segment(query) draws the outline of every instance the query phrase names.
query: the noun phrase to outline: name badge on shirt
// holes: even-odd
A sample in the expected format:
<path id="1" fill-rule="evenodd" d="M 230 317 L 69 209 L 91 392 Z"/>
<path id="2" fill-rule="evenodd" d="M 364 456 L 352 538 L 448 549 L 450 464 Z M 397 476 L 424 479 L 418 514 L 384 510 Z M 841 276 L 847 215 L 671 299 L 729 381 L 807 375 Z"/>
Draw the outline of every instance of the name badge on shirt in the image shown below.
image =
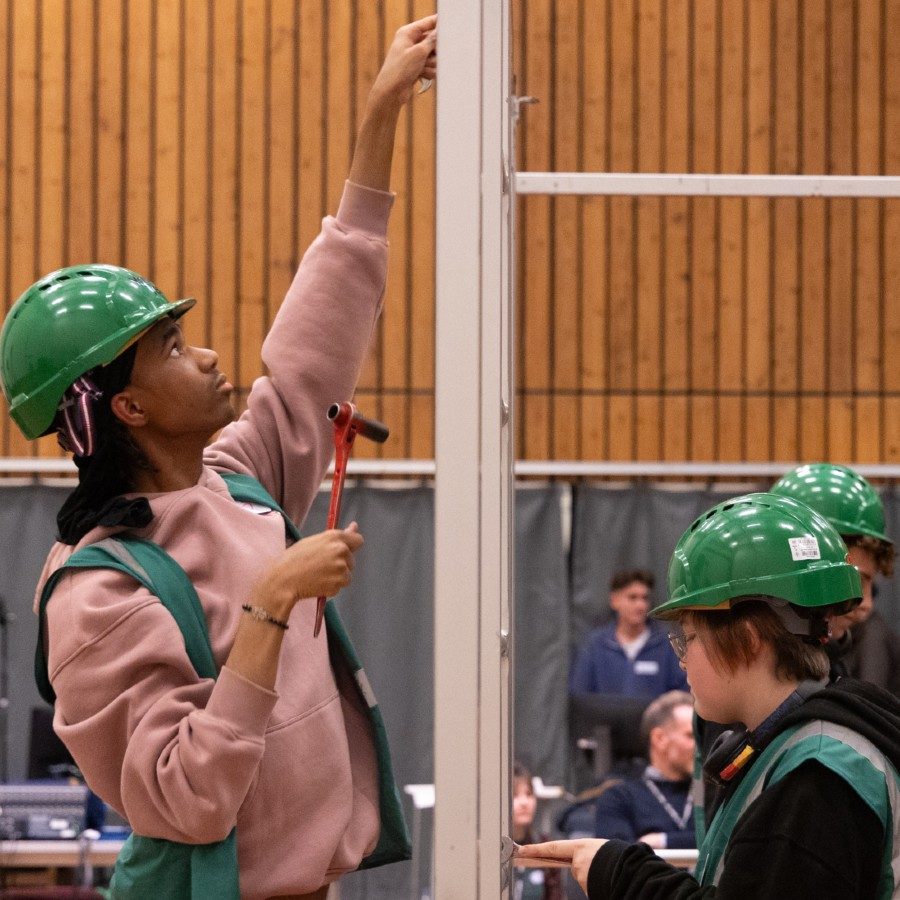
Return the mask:
<path id="1" fill-rule="evenodd" d="M 645 675 L 650 676 L 659 674 L 659 665 L 657 661 L 653 660 L 637 660 L 634 665 L 634 671 L 636 675 Z"/>

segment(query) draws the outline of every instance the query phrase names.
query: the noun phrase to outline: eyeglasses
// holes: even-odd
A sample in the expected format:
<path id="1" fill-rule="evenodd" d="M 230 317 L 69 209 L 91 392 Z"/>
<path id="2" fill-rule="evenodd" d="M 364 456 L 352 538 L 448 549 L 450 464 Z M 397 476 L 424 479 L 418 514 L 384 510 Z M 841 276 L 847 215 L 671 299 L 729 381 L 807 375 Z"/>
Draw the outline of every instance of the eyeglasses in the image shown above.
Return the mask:
<path id="1" fill-rule="evenodd" d="M 681 630 L 676 632 L 669 632 L 667 636 L 670 644 L 679 662 L 685 658 L 689 642 L 698 636 L 696 633 L 686 634 Z"/>

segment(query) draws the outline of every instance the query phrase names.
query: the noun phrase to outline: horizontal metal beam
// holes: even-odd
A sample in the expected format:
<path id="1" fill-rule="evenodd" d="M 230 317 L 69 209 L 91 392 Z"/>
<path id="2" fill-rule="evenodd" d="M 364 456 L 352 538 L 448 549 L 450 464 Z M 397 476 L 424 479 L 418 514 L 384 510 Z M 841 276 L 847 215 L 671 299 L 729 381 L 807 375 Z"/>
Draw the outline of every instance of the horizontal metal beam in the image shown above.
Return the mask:
<path id="1" fill-rule="evenodd" d="M 435 465 L 432 459 L 414 460 L 401 459 L 397 460 L 349 460 L 347 470 L 349 475 L 364 476 L 430 477 L 434 475 Z M 66 458 L 0 457 L 0 475 L 23 475 L 76 476 L 77 470 L 73 462 Z M 329 473 L 333 472 L 333 466 L 329 466 Z"/>
<path id="2" fill-rule="evenodd" d="M 515 175 L 515 190 L 520 194 L 612 195 L 770 197 L 830 197 L 875 198 L 900 197 L 900 177 L 878 176 L 747 175 L 667 174 L 540 172 L 520 172 Z"/>
<path id="3" fill-rule="evenodd" d="M 59 458 L 5 457 L 0 459 L 0 474 L 45 475 L 74 475 L 77 471 L 75 466 L 69 459 Z"/>
<path id="4" fill-rule="evenodd" d="M 769 477 L 776 478 L 800 464 L 796 461 L 723 463 L 709 462 L 642 462 L 518 461 L 515 465 L 515 475 L 523 476 L 594 478 L 603 477 L 691 477 L 719 479 Z M 900 477 L 900 465 L 862 464 L 849 463 L 855 471 L 867 478 L 894 479 Z"/>
<path id="5" fill-rule="evenodd" d="M 688 477 L 693 478 L 738 479 L 776 477 L 800 464 L 796 461 L 723 463 L 711 462 L 607 462 L 585 461 L 532 461 L 520 460 L 514 463 L 514 474 L 521 477 L 602 478 Z M 432 459 L 362 460 L 350 460 L 347 475 L 359 477 L 431 478 L 435 475 L 435 465 Z M 16 457 L 0 458 L 0 475 L 39 476 L 75 476 L 75 466 L 67 459 Z M 900 479 L 900 465 L 878 464 L 858 464 L 850 462 L 851 466 L 864 477 L 878 479 Z"/>

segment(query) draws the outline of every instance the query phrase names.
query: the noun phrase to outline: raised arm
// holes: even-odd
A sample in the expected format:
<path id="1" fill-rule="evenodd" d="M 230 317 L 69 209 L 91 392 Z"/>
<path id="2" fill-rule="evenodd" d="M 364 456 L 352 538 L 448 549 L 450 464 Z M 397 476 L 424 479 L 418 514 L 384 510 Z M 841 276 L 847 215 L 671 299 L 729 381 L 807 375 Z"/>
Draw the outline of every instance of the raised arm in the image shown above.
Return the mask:
<path id="1" fill-rule="evenodd" d="M 434 79 L 436 71 L 436 14 L 405 25 L 398 30 L 381 69 L 370 91 L 357 140 L 349 176 L 350 181 L 359 185 L 385 191 L 389 190 L 391 166 L 398 118 L 402 107 L 411 97 L 419 78 Z"/>
<path id="2" fill-rule="evenodd" d="M 326 217 L 321 234 L 307 251 L 261 352 L 270 376 L 255 381 L 244 415 L 225 429 L 205 455 L 207 464 L 218 470 L 244 472 L 258 478 L 297 523 L 303 520 L 332 456 L 332 427 L 325 414 L 332 402 L 349 399 L 354 392 L 380 308 L 387 268 L 387 224 L 393 196 L 387 190 L 399 112 L 414 92 L 418 78 L 433 76 L 435 68 L 435 16 L 399 28 L 370 92 L 359 133 L 348 182 L 336 217 Z"/>

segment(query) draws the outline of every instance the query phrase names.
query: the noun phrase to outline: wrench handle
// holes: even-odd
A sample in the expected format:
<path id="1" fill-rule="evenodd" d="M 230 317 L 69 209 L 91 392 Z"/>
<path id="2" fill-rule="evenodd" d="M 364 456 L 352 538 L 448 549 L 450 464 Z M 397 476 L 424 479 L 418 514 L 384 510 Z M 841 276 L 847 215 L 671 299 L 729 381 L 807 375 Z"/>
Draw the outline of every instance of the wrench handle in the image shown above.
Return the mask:
<path id="1" fill-rule="evenodd" d="M 390 434 L 386 425 L 376 420 L 368 419 L 361 415 L 352 403 L 346 401 L 332 404 L 327 411 L 327 417 L 334 425 L 335 464 L 327 526 L 328 529 L 337 528 L 346 469 L 353 443 L 357 434 L 379 443 L 385 442 Z M 317 637 L 321 629 L 326 601 L 323 595 L 317 598 L 316 618 L 313 637 Z"/>
<path id="2" fill-rule="evenodd" d="M 328 419 L 334 422 L 336 428 L 347 427 L 348 425 L 353 428 L 355 432 L 377 443 L 384 443 L 390 435 L 389 428 L 382 422 L 362 416 L 352 403 L 334 403 L 328 408 L 327 415 Z"/>
<path id="3" fill-rule="evenodd" d="M 327 529 L 336 528 L 339 518 L 342 495 L 346 471 L 346 466 L 355 435 L 351 429 L 335 429 L 335 464 L 330 503 L 327 521 Z M 314 630 L 314 637 L 318 637 L 321 630 L 327 598 L 320 595 L 317 599 L 316 616 Z"/>

